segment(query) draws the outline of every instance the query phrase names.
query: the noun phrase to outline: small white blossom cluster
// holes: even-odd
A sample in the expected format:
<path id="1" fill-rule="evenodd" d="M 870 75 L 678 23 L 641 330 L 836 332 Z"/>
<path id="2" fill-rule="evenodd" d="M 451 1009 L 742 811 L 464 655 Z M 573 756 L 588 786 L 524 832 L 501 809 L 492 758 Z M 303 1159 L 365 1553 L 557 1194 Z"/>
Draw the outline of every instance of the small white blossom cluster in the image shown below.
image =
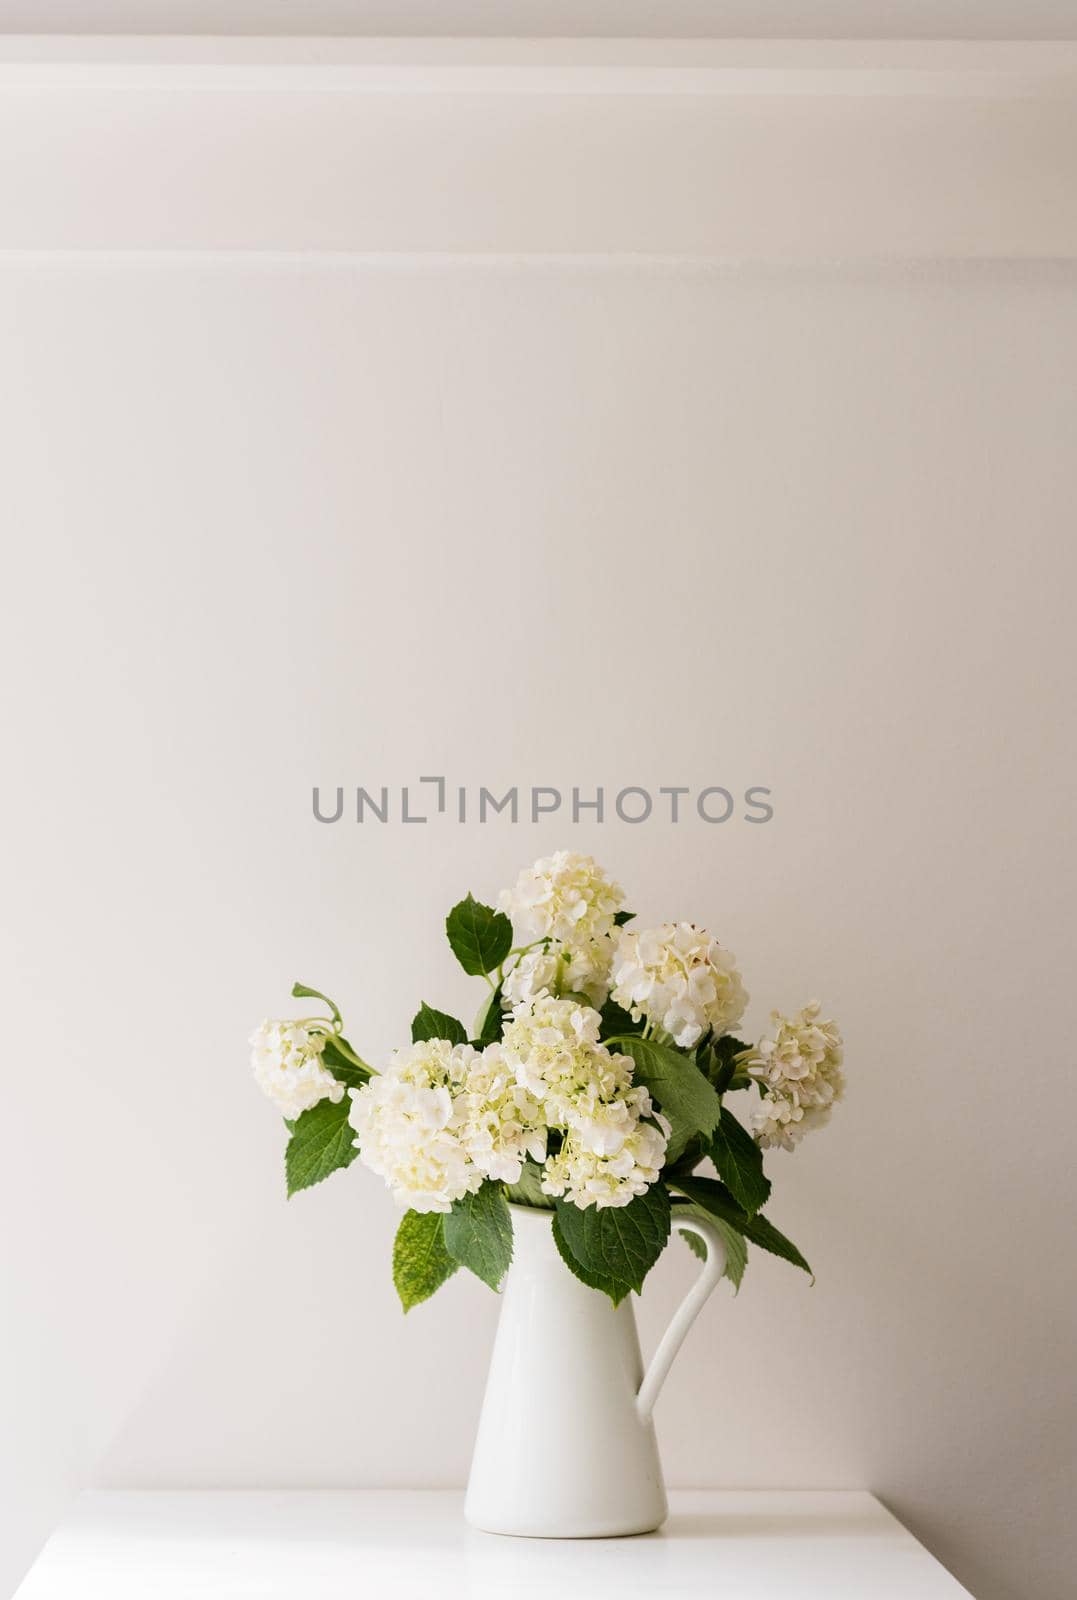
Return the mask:
<path id="1" fill-rule="evenodd" d="M 396 1052 L 386 1072 L 374 1075 L 359 1091 L 353 1091 L 350 1120 L 357 1133 L 362 1162 L 384 1179 L 401 1205 L 422 1212 L 448 1212 L 455 1201 L 477 1190 L 485 1178 L 511 1183 L 518 1182 L 527 1156 L 541 1163 L 546 1155 L 545 1129 L 537 1102 L 516 1081 L 497 1044 L 479 1052 L 471 1046 L 432 1038 Z"/>
<path id="2" fill-rule="evenodd" d="M 665 923 L 653 929 L 635 933 L 623 928 L 617 943 L 612 972 L 612 998 L 631 1013 L 635 1021 L 645 1018 L 650 1025 L 665 1032 L 678 1047 L 692 1048 L 709 1027 L 717 1037 L 732 1030 L 741 1020 L 748 998 L 732 954 L 724 949 L 705 931 L 688 922 Z"/>
<path id="3" fill-rule="evenodd" d="M 454 1201 L 479 1188 L 484 1176 L 470 1159 L 464 1140 L 464 1116 L 460 1095 L 476 1053 L 470 1045 L 454 1045 L 444 1040 L 428 1040 L 396 1052 L 386 1072 L 373 1075 L 359 1091 L 353 1091 L 349 1118 L 357 1133 L 362 1162 L 384 1179 L 401 1203 L 419 1211 L 448 1211 Z"/>
<path id="4" fill-rule="evenodd" d="M 512 919 L 515 936 L 522 947 L 543 941 L 542 948 L 526 951 L 506 977 L 502 998 L 507 1010 L 532 1001 L 544 992 L 556 995 L 571 992 L 585 995 L 595 1006 L 601 1006 L 607 995 L 614 944 L 615 914 L 623 907 L 623 890 L 610 880 L 590 856 L 562 850 L 522 871 L 512 889 L 501 892 L 500 906 Z"/>
<path id="5" fill-rule="evenodd" d="M 752 1130 L 759 1144 L 765 1148 L 778 1146 L 791 1151 L 805 1133 L 828 1122 L 832 1107 L 844 1093 L 843 1046 L 840 1032 L 833 1020 L 819 1020 L 820 1004 L 814 1000 L 791 1018 L 772 1012 L 772 1028 L 746 1060 L 747 1071 L 766 1089 L 761 1103 L 751 1114 Z"/>
<path id="6" fill-rule="evenodd" d="M 623 892 L 591 857 L 576 852 L 560 851 L 521 871 L 513 889 L 501 892 L 500 908 L 510 914 L 518 938 L 525 944 L 545 938 L 576 947 L 608 935 L 613 928 L 615 914 L 623 906 Z"/>
<path id="7" fill-rule="evenodd" d="M 517 1006 L 503 1040 L 482 1050 L 433 1039 L 397 1052 L 385 1073 L 376 1075 L 352 1096 L 351 1118 L 363 1162 L 385 1180 L 401 1204 L 415 1210 L 448 1212 L 455 1201 L 478 1189 L 484 1178 L 516 1184 L 526 1158 L 545 1166 L 542 1188 L 582 1207 L 624 1205 L 658 1179 L 669 1129 L 654 1113 L 647 1090 L 632 1084 L 632 1060 L 612 1053 L 597 1041 L 601 1019 L 592 1008 L 544 994 L 533 1006 Z M 549 1130 L 562 1133 L 559 1155 L 547 1160 Z"/>
<path id="8" fill-rule="evenodd" d="M 324 1067 L 320 1057 L 325 1045 L 325 1034 L 309 1029 L 304 1023 L 284 1020 L 265 1020 L 250 1037 L 252 1071 L 259 1085 L 287 1119 L 293 1119 L 325 1098 L 339 1103 L 345 1088 Z"/>
<path id="9" fill-rule="evenodd" d="M 525 1086 L 518 1082 L 511 1062 L 501 1044 L 491 1044 L 475 1055 L 469 1067 L 461 1098 L 465 1131 L 465 1146 L 472 1161 L 483 1176 L 512 1184 L 520 1180 L 524 1161 L 528 1158 L 541 1165 L 547 1154 L 546 1128 L 540 1104 Z"/>
<path id="10" fill-rule="evenodd" d="M 502 1003 L 506 1010 L 513 1010 L 517 1005 L 530 1003 L 546 992 L 551 995 L 574 994 L 585 996 L 595 1007 L 601 1007 L 608 995 L 610 970 L 614 947 L 613 940 L 608 936 L 584 946 L 557 945 L 526 952 L 506 976 L 502 992 Z"/>
<path id="11" fill-rule="evenodd" d="M 670 1126 L 654 1109 L 646 1088 L 633 1084 L 631 1058 L 612 1052 L 599 1042 L 600 1018 L 594 1008 L 543 994 L 534 1003 L 516 1006 L 504 1034 L 504 1053 L 514 1065 L 517 1079 L 541 1105 L 548 1127 L 562 1131 L 561 1149 L 546 1162 L 541 1187 L 549 1196 L 564 1197 L 581 1208 L 624 1206 L 656 1182 L 663 1162 Z"/>

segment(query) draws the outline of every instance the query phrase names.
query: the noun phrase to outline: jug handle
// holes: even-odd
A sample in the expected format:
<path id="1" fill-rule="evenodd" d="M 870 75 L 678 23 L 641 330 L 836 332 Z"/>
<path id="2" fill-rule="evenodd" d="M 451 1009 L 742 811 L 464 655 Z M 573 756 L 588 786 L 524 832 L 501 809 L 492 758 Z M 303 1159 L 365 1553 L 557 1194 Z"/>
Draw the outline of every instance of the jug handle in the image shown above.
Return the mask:
<path id="1" fill-rule="evenodd" d="M 722 1277 L 726 1266 L 726 1250 L 720 1234 L 710 1221 L 698 1214 L 679 1216 L 675 1211 L 671 1226 L 683 1233 L 692 1233 L 704 1241 L 707 1248 L 707 1258 L 698 1277 L 673 1316 L 653 1356 L 637 1393 L 636 1406 L 640 1422 L 650 1422 L 655 1403 L 673 1362 L 693 1322 Z"/>

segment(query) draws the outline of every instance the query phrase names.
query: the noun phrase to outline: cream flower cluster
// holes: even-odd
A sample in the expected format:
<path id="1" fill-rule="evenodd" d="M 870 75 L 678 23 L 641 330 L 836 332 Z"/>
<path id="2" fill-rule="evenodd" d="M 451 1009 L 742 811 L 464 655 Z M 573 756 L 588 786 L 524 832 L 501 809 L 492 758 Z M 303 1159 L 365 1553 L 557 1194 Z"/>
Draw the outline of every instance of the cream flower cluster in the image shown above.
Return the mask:
<path id="1" fill-rule="evenodd" d="M 592 1008 L 544 994 L 532 1005 L 517 1006 L 502 1041 L 481 1050 L 434 1039 L 397 1051 L 387 1069 L 353 1093 L 350 1116 L 363 1162 L 384 1179 L 401 1205 L 419 1211 L 449 1212 L 454 1202 L 478 1189 L 485 1177 L 511 1184 L 519 1181 L 526 1158 L 544 1166 L 543 1190 L 581 1206 L 622 1206 L 658 1180 L 669 1127 L 654 1111 L 646 1088 L 632 1084 L 632 1059 L 612 1053 L 598 1042 L 600 1018 Z M 561 1133 L 561 1151 L 547 1161 L 549 1130 Z"/>
<path id="2" fill-rule="evenodd" d="M 649 1024 L 664 1031 L 680 1048 L 691 1048 L 709 1027 L 718 1036 L 730 1031 L 741 1021 L 748 998 L 732 954 L 721 947 L 707 932 L 688 922 L 664 923 L 653 929 L 637 932 L 622 929 L 617 943 L 612 970 L 612 998 L 630 1012 L 636 1022 L 645 1017 Z"/>
<path id="3" fill-rule="evenodd" d="M 780 1146 L 790 1151 L 808 1130 L 826 1124 L 833 1106 L 844 1093 L 843 1044 L 840 1032 L 833 1020 L 819 1020 L 820 1004 L 814 1000 L 791 1018 L 773 1011 L 771 1033 L 763 1038 L 750 1056 L 745 1059 L 747 1069 L 765 1091 L 761 1104 L 751 1112 L 752 1130 L 759 1144 L 765 1148 Z"/>
<path id="4" fill-rule="evenodd" d="M 528 1089 L 517 1081 L 512 1063 L 500 1044 L 492 1044 L 474 1059 L 469 1069 L 461 1099 L 465 1122 L 465 1145 L 472 1161 L 484 1176 L 513 1185 L 520 1180 L 524 1161 L 529 1158 L 540 1165 L 547 1159 L 547 1133 L 541 1105 Z"/>
<path id="5" fill-rule="evenodd" d="M 614 944 L 609 936 L 581 947 L 561 944 L 530 951 L 521 956 L 504 980 L 501 1003 L 509 1011 L 522 1004 L 529 1004 L 545 993 L 556 996 L 570 993 L 584 995 L 595 1007 L 601 1007 L 607 997 Z"/>
<path id="6" fill-rule="evenodd" d="M 485 1178 L 511 1183 L 518 1182 L 527 1156 L 541 1163 L 546 1156 L 546 1136 L 540 1108 L 531 1095 L 517 1083 L 497 1044 L 480 1053 L 470 1046 L 432 1038 L 396 1052 L 386 1072 L 375 1075 L 353 1095 L 349 1118 L 356 1131 L 361 1161 L 386 1181 L 400 1205 L 422 1212 L 448 1212 L 455 1201 L 477 1190 Z"/>
<path id="7" fill-rule="evenodd" d="M 542 1185 L 543 1192 L 555 1197 L 565 1196 L 579 1207 L 593 1204 L 600 1208 L 626 1205 L 658 1180 L 665 1155 L 669 1125 L 662 1131 L 644 1122 L 639 1122 L 614 1156 L 603 1157 L 584 1146 L 575 1134 L 568 1135 L 560 1151 L 547 1162 Z"/>
<path id="8" fill-rule="evenodd" d="M 470 1045 L 453 1045 L 445 1040 L 428 1040 L 397 1051 L 386 1072 L 373 1075 L 352 1097 L 349 1119 L 356 1132 L 362 1162 L 385 1180 L 400 1204 L 422 1212 L 448 1212 L 455 1201 L 479 1188 L 484 1177 L 471 1159 L 464 1140 L 464 1115 L 460 1094 L 477 1053 Z"/>
<path id="9" fill-rule="evenodd" d="M 577 947 L 611 934 L 616 912 L 623 906 L 623 892 L 590 856 L 562 850 L 522 870 L 513 889 L 501 892 L 500 908 L 510 914 L 518 940 L 525 944 L 544 938 Z"/>
<path id="10" fill-rule="evenodd" d="M 339 1103 L 344 1093 L 344 1086 L 329 1073 L 321 1061 L 326 1035 L 311 1030 L 303 1023 L 284 1020 L 265 1020 L 250 1037 L 252 1070 L 257 1083 L 287 1119 L 293 1119 L 325 1098 Z"/>
<path id="11" fill-rule="evenodd" d="M 592 857 L 562 850 L 522 871 L 513 889 L 501 892 L 500 907 L 511 915 L 516 938 L 522 946 L 543 941 L 543 947 L 524 954 L 505 978 L 502 1000 L 507 1010 L 536 999 L 544 991 L 554 995 L 570 992 L 584 995 L 597 1007 L 605 1002 L 614 947 L 614 917 L 623 905 L 623 890 L 608 878 Z"/>
<path id="12" fill-rule="evenodd" d="M 550 1196 L 566 1198 L 580 1208 L 624 1206 L 659 1179 L 670 1126 L 654 1109 L 646 1087 L 634 1085 L 632 1059 L 610 1051 L 598 1041 L 601 1019 L 593 1008 L 543 993 L 531 1004 L 517 1005 L 505 1030 L 503 1048 L 519 1083 L 541 1104 L 547 1125 L 562 1132 L 561 1150 L 547 1161 L 540 1187 Z"/>

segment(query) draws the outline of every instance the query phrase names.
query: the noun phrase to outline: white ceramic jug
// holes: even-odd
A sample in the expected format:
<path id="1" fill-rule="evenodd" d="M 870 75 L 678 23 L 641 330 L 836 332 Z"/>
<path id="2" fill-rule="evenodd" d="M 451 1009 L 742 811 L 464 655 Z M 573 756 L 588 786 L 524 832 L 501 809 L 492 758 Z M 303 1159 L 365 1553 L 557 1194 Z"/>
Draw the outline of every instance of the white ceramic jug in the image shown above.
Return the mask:
<path id="1" fill-rule="evenodd" d="M 654 1402 L 686 1333 L 725 1269 L 725 1250 L 717 1230 L 700 1217 L 674 1217 L 674 1227 L 703 1237 L 708 1251 L 701 1273 L 672 1320 L 644 1376 L 633 1310 L 629 1298 L 615 1309 L 607 1297 L 581 1283 L 562 1262 L 552 1236 L 550 1211 L 513 1206 L 514 1252 L 507 1277 L 468 1486 L 465 1514 L 470 1524 L 489 1532 L 535 1537 L 586 1538 L 646 1533 L 662 1525 L 668 1510 L 652 1419 Z"/>

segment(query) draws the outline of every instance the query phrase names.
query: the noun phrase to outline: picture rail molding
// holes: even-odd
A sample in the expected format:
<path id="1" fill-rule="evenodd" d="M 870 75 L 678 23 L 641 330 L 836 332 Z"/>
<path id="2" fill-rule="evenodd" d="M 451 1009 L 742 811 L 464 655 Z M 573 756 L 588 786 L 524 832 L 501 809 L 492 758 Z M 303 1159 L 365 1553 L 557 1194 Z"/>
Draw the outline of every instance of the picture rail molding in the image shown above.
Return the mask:
<path id="1" fill-rule="evenodd" d="M 363 256 L 639 257 L 697 261 L 1071 260 L 1077 258 L 1077 42 L 325 39 L 10 36 L 0 39 L 0 252 L 307 252 Z"/>

